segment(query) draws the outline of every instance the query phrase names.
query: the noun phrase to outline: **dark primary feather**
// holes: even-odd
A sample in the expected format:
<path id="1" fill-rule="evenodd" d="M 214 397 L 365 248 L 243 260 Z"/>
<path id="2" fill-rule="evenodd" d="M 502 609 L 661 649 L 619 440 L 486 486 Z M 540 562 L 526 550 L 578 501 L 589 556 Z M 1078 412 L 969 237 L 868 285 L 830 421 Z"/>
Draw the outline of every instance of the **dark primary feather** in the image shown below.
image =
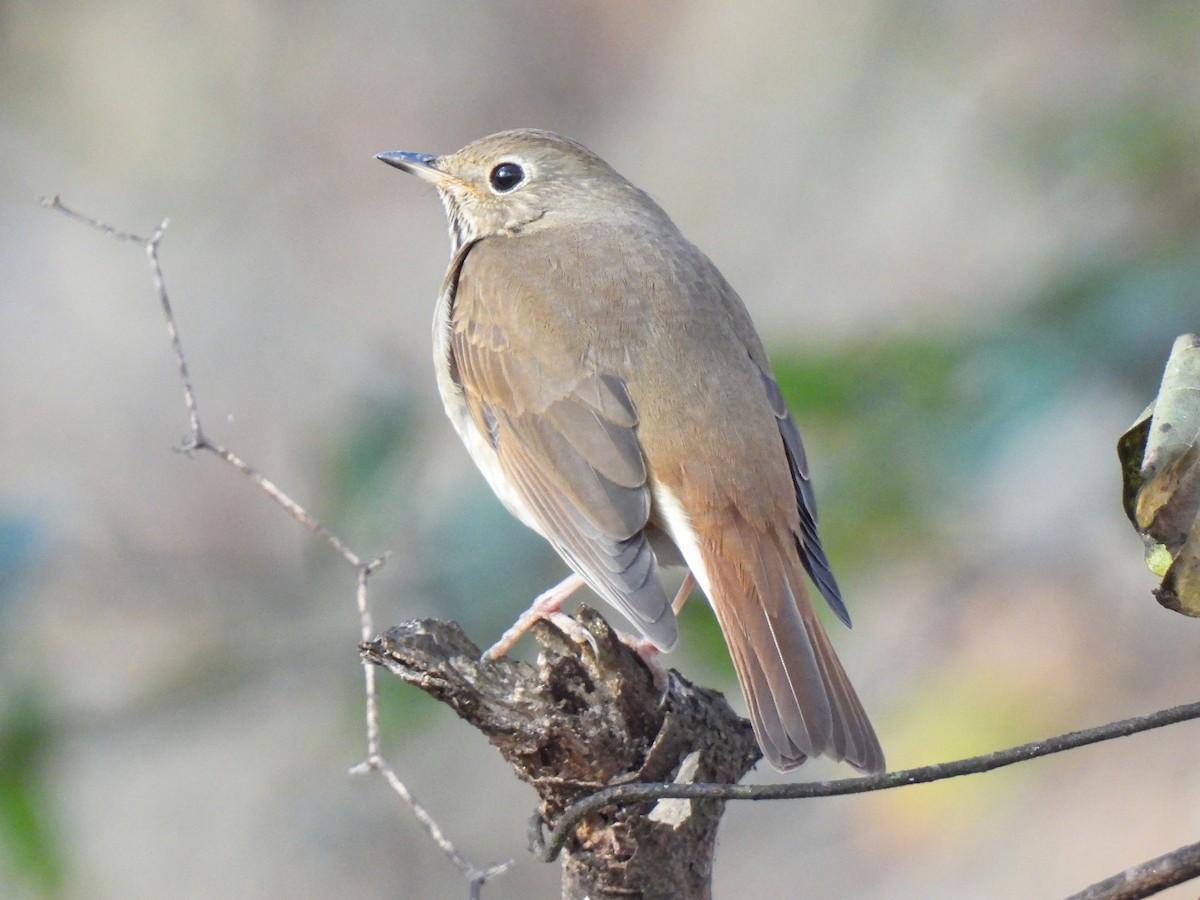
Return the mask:
<path id="1" fill-rule="evenodd" d="M 816 501 L 809 474 L 807 461 L 798 429 L 776 381 L 760 368 L 759 369 L 766 391 L 779 425 L 780 434 L 784 444 L 795 490 L 800 520 L 801 534 L 797 543 L 804 568 L 839 619 L 849 628 L 852 623 L 818 533 Z"/>

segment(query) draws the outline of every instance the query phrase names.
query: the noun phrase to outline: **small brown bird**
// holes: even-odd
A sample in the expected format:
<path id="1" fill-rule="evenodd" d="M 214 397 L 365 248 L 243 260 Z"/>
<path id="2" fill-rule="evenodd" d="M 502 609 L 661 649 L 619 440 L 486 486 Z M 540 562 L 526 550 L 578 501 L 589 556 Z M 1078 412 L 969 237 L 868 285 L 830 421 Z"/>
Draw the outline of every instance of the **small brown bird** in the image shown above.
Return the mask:
<path id="1" fill-rule="evenodd" d="M 801 439 L 746 308 L 710 260 L 686 239 L 657 203 L 578 143 L 543 130 L 513 130 L 483 138 L 448 156 L 391 151 L 377 157 L 436 186 L 449 216 L 452 256 L 435 312 L 434 348 L 439 390 L 447 413 L 477 466 L 508 510 L 549 542 L 575 573 L 541 596 L 521 622 L 556 612 L 566 595 L 584 583 L 626 615 L 659 649 L 668 650 L 677 640 L 676 612 L 695 578 L 713 606 L 729 648 L 760 747 L 772 766 L 785 771 L 820 753 L 873 773 L 885 768 L 879 742 L 811 604 L 805 572 L 843 623 L 851 623 L 819 538 L 813 492 Z M 658 576 L 658 565 L 686 565 L 691 573 L 672 607 Z M 511 633 L 492 653 L 502 653 L 515 638 Z"/>

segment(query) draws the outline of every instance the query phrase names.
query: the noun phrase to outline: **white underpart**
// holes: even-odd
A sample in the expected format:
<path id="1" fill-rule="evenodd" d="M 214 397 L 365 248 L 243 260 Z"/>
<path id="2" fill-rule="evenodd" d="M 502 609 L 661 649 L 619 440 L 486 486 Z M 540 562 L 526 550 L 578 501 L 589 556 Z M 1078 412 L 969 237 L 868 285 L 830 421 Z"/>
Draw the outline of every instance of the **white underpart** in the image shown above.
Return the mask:
<path id="1" fill-rule="evenodd" d="M 650 486 L 656 510 L 668 534 L 680 552 L 706 597 L 712 603 L 711 583 L 701 551 L 698 537 L 687 514 L 676 496 L 657 480 L 651 479 Z"/>

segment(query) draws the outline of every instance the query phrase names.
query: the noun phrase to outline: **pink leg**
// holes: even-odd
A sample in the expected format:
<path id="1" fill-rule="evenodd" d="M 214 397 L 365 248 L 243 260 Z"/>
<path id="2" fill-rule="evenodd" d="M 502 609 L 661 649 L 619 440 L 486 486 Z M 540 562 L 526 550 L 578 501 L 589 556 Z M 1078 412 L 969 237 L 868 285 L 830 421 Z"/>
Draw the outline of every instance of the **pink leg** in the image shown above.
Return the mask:
<path id="1" fill-rule="evenodd" d="M 677 616 L 695 588 L 697 584 L 695 577 L 689 569 L 681 586 L 672 604 L 673 613 Z"/>
<path id="2" fill-rule="evenodd" d="M 537 620 L 544 619 L 552 621 L 564 631 L 573 636 L 584 629 L 560 611 L 563 602 L 573 593 L 586 583 L 579 575 L 573 573 L 566 578 L 537 597 L 531 605 L 501 637 L 497 642 L 484 652 L 483 659 L 494 660 L 504 656 L 531 627 Z M 590 642 L 591 638 L 585 631 L 586 639 Z"/>

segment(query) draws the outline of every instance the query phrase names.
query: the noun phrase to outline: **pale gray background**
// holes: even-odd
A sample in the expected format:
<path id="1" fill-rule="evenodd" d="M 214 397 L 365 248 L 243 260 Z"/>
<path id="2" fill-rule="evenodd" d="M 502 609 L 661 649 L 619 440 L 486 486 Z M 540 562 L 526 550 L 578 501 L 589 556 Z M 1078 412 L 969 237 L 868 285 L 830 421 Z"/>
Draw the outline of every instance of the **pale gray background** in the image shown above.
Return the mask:
<path id="1" fill-rule="evenodd" d="M 494 636 L 537 586 L 562 572 L 537 544 L 508 528 L 438 410 L 429 353 L 429 318 L 448 250 L 442 213 L 432 192 L 371 159 L 384 148 L 446 152 L 490 131 L 528 124 L 578 137 L 658 199 L 740 290 L 772 348 L 831 347 L 868 333 L 956 335 L 1011 315 L 1067 270 L 1197 226 L 1196 156 L 1158 183 L 1109 148 L 1139 144 L 1147 105 L 1200 147 L 1200 25 L 1192 3 L 718 2 L 80 3 L 63 0 L 0 7 L 0 510 L 6 531 L 0 667 L 6 705 L 23 696 L 44 719 L 46 740 L 33 766 L 67 898 L 458 897 L 466 887 L 380 782 L 345 775 L 363 751 L 351 572 L 227 469 L 170 452 L 186 428 L 180 390 L 142 255 L 36 206 L 42 193 L 140 233 L 172 217 L 161 251 L 208 428 L 368 553 L 398 551 L 374 588 L 379 624 L 433 612 L 467 618 L 481 643 Z M 1161 610 L 1120 506 L 1113 442 L 1153 393 L 1081 375 L 941 515 L 940 539 L 897 551 L 861 534 L 858 560 L 839 562 L 857 628 L 834 637 L 877 724 L 892 768 L 928 763 L 1196 699 L 1197 624 Z M 965 781 L 860 798 L 732 807 L 720 839 L 718 897 L 923 898 L 1058 896 L 1197 837 L 1200 820 L 1194 724 Z M 481 862 L 515 856 L 518 866 L 485 891 L 489 899 L 555 895 L 558 872 L 525 854 L 525 824 L 535 801 L 482 741 L 442 709 L 392 690 L 386 752 L 465 854 Z M 338 468 L 378 418 L 395 420 L 397 457 L 357 495 Z M 0 880 L 5 896 L 39 896 L 3 847 Z M 837 442 L 809 439 L 817 474 L 840 454 Z M 823 494 L 823 519 L 838 523 L 838 496 Z M 1147 370 L 1160 366 L 1170 340 L 1151 345 Z M 686 649 L 668 662 L 704 676 Z M 849 774 L 818 762 L 802 778 Z M 1197 329 L 1196 317 L 1164 326 L 1167 335 Z M 472 600 L 496 605 L 472 618 Z"/>

